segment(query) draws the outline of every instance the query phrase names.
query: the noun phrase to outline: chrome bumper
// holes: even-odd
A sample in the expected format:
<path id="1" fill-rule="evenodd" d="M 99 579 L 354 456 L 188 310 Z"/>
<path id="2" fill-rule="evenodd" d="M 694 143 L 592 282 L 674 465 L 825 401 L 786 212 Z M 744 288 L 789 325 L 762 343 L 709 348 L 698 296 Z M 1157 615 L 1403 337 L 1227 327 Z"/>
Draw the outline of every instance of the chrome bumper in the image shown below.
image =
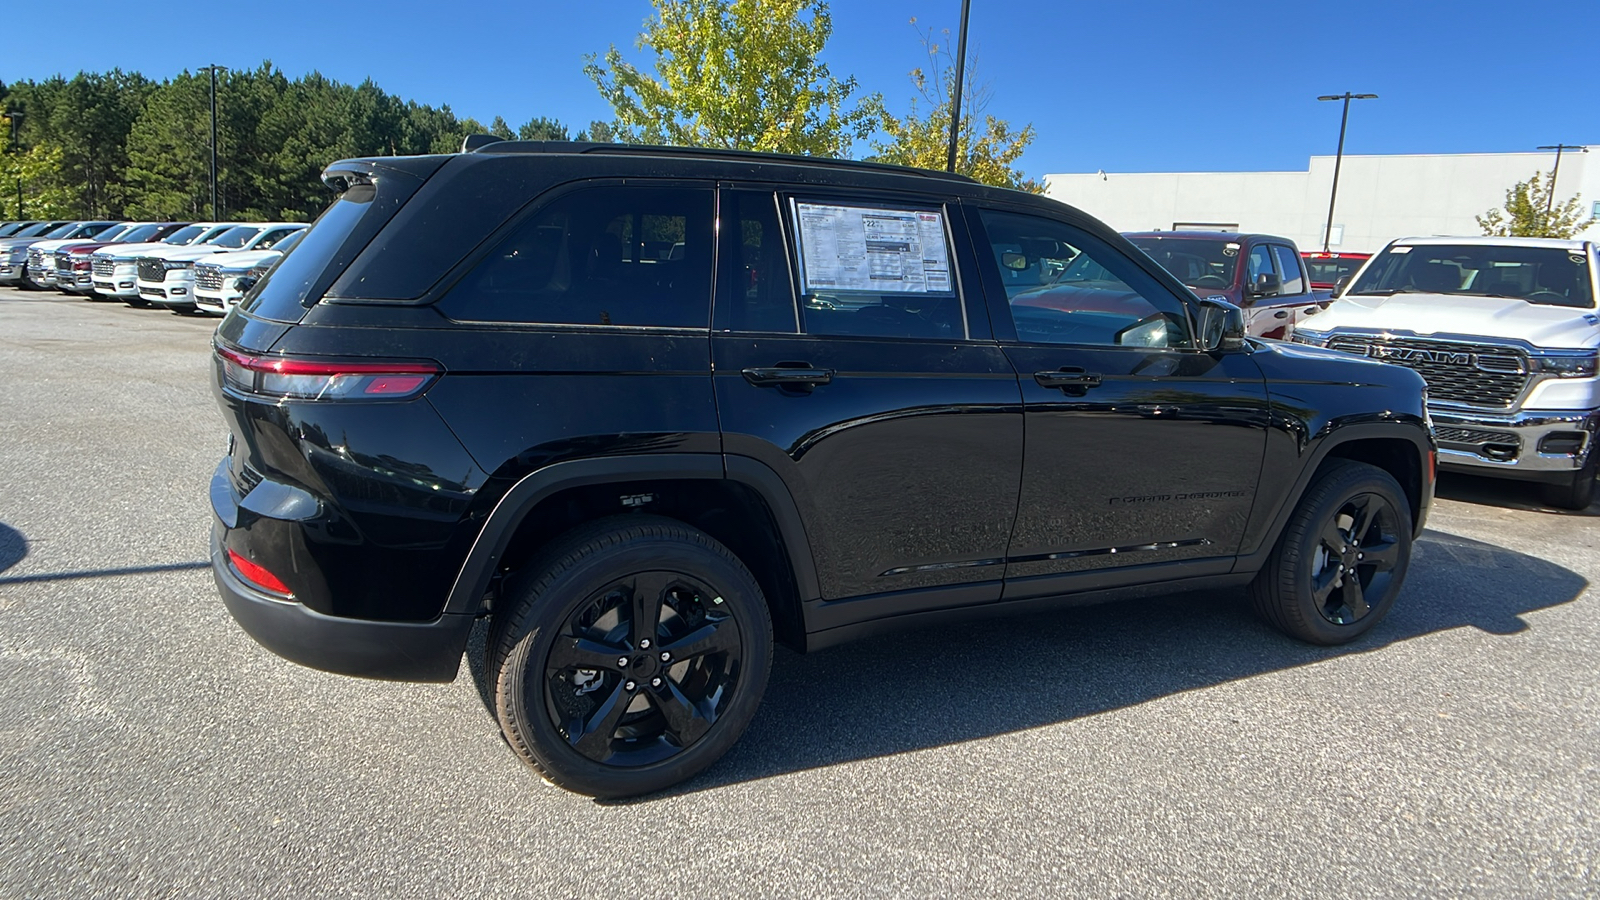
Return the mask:
<path id="1" fill-rule="evenodd" d="M 1438 463 L 1443 467 L 1489 475 L 1499 474 L 1509 477 L 1569 473 L 1581 467 L 1594 447 L 1596 430 L 1600 428 L 1600 410 L 1579 410 L 1529 411 L 1503 416 L 1467 415 L 1452 411 L 1430 410 L 1439 448 Z"/>

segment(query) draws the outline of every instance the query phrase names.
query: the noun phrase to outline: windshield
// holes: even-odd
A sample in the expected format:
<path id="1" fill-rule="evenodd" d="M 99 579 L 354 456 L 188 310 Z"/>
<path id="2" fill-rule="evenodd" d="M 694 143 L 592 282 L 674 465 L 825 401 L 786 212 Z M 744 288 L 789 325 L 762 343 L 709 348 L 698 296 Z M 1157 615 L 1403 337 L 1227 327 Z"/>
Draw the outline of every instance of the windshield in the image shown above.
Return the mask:
<path id="1" fill-rule="evenodd" d="M 114 226 L 103 231 L 97 236 L 98 240 L 109 242 L 118 241 L 124 235 L 132 230 L 137 226 L 131 223 L 126 223 Z"/>
<path id="2" fill-rule="evenodd" d="M 13 237 L 22 238 L 41 237 L 51 230 L 61 226 L 57 223 L 42 222 L 27 227 L 13 235 Z"/>
<path id="3" fill-rule="evenodd" d="M 66 238 L 72 235 L 75 231 L 81 227 L 78 223 L 73 223 L 69 222 L 57 226 L 39 236 L 48 239 L 59 239 Z"/>
<path id="4" fill-rule="evenodd" d="M 207 230 L 203 225 L 190 225 L 180 229 L 167 237 L 161 242 L 176 245 L 186 245 Z"/>
<path id="5" fill-rule="evenodd" d="M 0 237 L 8 237 L 13 236 L 28 226 L 28 223 L 14 223 L 0 227 Z"/>
<path id="6" fill-rule="evenodd" d="M 157 224 L 147 224 L 131 227 L 113 240 L 124 243 L 149 241 L 159 232 L 162 226 Z"/>
<path id="7" fill-rule="evenodd" d="M 1417 293 L 1517 298 L 1533 304 L 1593 309 L 1594 304 L 1586 254 L 1563 248 L 1475 244 L 1471 245 L 1393 245 L 1381 253 L 1350 288 L 1349 295 L 1389 295 L 1399 293 Z"/>
<path id="8" fill-rule="evenodd" d="M 1138 238 L 1131 241 L 1165 269 L 1189 287 L 1206 289 L 1225 290 L 1233 285 L 1240 244 L 1232 241 L 1182 238 Z"/>
<path id="9" fill-rule="evenodd" d="M 207 243 L 213 246 L 236 249 L 244 246 L 262 230 L 259 226 L 236 226 L 224 232 Z"/>

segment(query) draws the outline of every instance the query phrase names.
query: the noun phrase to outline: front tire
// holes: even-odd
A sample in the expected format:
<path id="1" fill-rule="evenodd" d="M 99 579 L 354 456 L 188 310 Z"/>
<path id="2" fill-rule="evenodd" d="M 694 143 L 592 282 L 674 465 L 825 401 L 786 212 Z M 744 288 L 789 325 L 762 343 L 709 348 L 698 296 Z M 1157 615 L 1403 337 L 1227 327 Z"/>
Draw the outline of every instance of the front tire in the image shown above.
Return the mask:
<path id="1" fill-rule="evenodd" d="M 557 786 L 596 797 L 613 798 L 659 791 L 695 776 L 720 758 L 738 740 L 755 713 L 770 672 L 772 645 L 770 616 L 760 587 L 739 559 L 711 537 L 676 520 L 631 514 L 601 520 L 561 538 L 528 567 L 528 574 L 508 594 L 505 608 L 497 613 L 489 641 L 496 713 L 508 743 L 521 758 Z"/>
<path id="2" fill-rule="evenodd" d="M 1395 479 L 1382 469 L 1360 462 L 1338 459 L 1330 461 L 1309 487 L 1291 517 L 1279 541 L 1250 588 L 1255 609 L 1267 621 L 1286 634 L 1319 645 L 1340 645 L 1364 635 L 1387 615 L 1402 586 L 1411 554 L 1413 526 L 1409 503 Z"/>
<path id="3" fill-rule="evenodd" d="M 1594 499 L 1597 470 L 1597 462 L 1600 462 L 1600 453 L 1592 449 L 1585 464 L 1573 474 L 1570 480 L 1564 483 L 1541 485 L 1542 497 L 1547 504 L 1559 508 L 1578 511 L 1585 510 L 1591 505 Z"/>

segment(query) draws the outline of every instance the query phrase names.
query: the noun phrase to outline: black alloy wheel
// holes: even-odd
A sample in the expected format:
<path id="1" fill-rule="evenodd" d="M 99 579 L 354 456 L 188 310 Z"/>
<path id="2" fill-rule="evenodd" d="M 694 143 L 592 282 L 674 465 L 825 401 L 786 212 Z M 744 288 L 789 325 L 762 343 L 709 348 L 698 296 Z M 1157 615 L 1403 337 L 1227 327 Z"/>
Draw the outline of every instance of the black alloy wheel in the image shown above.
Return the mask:
<path id="1" fill-rule="evenodd" d="M 1373 612 L 1367 596 L 1381 597 L 1386 594 L 1399 560 L 1399 541 L 1396 536 L 1399 514 L 1389 499 L 1377 493 L 1362 493 L 1349 498 L 1325 525 L 1313 554 L 1311 576 L 1314 602 L 1323 618 L 1334 625 L 1352 625 Z"/>
<path id="2" fill-rule="evenodd" d="M 1368 464 L 1338 458 L 1325 464 L 1299 502 L 1272 554 L 1250 587 L 1256 612 L 1284 633 L 1312 643 L 1330 645 L 1348 642 L 1366 633 L 1387 615 L 1402 587 L 1411 554 L 1413 528 L 1409 502 L 1390 473 Z"/>
<path id="3" fill-rule="evenodd" d="M 755 712 L 770 669 L 771 625 L 764 597 L 748 570 L 722 544 L 681 522 L 652 516 L 632 515 L 599 521 L 560 540 L 533 563 L 491 632 L 497 713 L 508 742 L 521 757 L 557 786 L 599 797 L 629 796 L 659 790 L 692 777 L 714 762 L 736 741 Z"/>

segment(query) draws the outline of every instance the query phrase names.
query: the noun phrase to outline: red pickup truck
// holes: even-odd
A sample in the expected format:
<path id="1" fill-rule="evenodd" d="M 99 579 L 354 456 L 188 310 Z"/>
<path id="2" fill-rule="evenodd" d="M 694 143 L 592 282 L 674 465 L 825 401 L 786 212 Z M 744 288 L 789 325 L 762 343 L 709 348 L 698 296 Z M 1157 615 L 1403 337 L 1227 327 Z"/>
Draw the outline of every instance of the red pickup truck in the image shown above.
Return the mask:
<path id="1" fill-rule="evenodd" d="M 1328 291 L 1314 291 L 1302 255 L 1292 240 L 1271 235 L 1197 231 L 1124 233 L 1126 237 L 1203 299 L 1217 296 L 1245 309 L 1248 332 L 1253 336 L 1288 340 L 1296 322 L 1323 309 L 1331 299 Z"/>

